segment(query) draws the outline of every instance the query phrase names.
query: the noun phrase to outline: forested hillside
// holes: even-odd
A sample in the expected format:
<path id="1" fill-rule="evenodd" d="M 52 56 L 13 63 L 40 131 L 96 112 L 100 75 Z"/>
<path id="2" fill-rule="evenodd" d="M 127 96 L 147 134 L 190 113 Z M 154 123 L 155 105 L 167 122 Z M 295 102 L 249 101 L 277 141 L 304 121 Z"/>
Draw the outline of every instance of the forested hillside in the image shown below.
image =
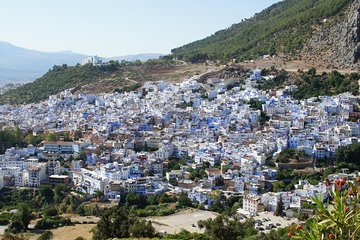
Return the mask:
<path id="1" fill-rule="evenodd" d="M 335 16 L 341 18 L 345 10 L 354 0 L 286 0 L 275 4 L 257 14 L 252 18 L 243 20 L 239 23 L 233 25 L 227 29 L 219 31 L 212 35 L 206 38 L 172 50 L 173 56 L 186 61 L 195 62 L 202 61 L 207 59 L 226 60 L 236 59 L 241 60 L 246 60 L 263 55 L 268 54 L 272 55 L 278 53 L 293 54 L 299 52 L 310 38 L 315 30 L 322 25 L 331 23 L 328 19 Z"/>
<path id="2" fill-rule="evenodd" d="M 49 96 L 56 94 L 67 89 L 77 88 L 78 90 L 81 86 L 81 92 L 87 93 L 98 94 L 106 92 L 121 92 L 134 90 L 140 86 L 146 81 L 162 80 L 175 81 L 181 81 L 193 75 L 207 71 L 207 66 L 200 64 L 178 64 L 173 61 L 165 59 L 157 59 L 144 62 L 138 60 L 133 62 L 125 61 L 110 61 L 109 63 L 99 66 L 95 66 L 90 64 L 71 66 L 64 65 L 60 66 L 55 66 L 44 75 L 33 82 L 21 86 L 15 89 L 10 90 L 0 96 L 0 104 L 17 104 L 36 103 L 48 99 Z"/>
<path id="3" fill-rule="evenodd" d="M 26 84 L 16 89 L 8 91 L 4 95 L 0 95 L 0 102 L 5 103 L 19 104 L 22 103 L 38 102 L 45 99 L 49 96 L 73 87 L 80 86 L 108 78 L 115 78 L 122 79 L 122 71 L 120 65 L 113 61 L 111 64 L 103 66 L 95 66 L 88 64 L 84 65 L 70 66 L 65 65 L 59 66 L 55 66 L 40 78 L 31 83 Z"/>
<path id="4" fill-rule="evenodd" d="M 59 66 L 55 66 L 44 75 L 33 82 L 21 86 L 15 89 L 11 90 L 0 96 L 0 104 L 8 103 L 13 104 L 36 103 L 46 99 L 50 96 L 70 88 L 82 87 L 83 90 L 91 92 L 98 92 L 127 91 L 133 90 L 139 87 L 142 81 L 147 81 L 153 79 L 144 71 L 158 65 L 167 65 L 161 60 L 149 60 L 145 63 L 138 61 L 133 62 L 123 61 L 120 62 L 111 60 L 108 64 L 97 66 L 90 64 L 71 66 L 63 65 Z"/>
<path id="5" fill-rule="evenodd" d="M 290 78 L 290 73 L 284 70 L 280 70 L 270 71 L 272 75 L 273 74 L 277 76 L 272 79 L 268 80 L 263 79 L 258 82 L 258 88 L 262 90 L 279 89 L 289 85 L 296 85 L 297 89 L 290 94 L 296 99 L 304 99 L 312 97 L 335 95 L 346 92 L 350 92 L 354 95 L 359 95 L 359 85 L 360 75 L 357 73 L 346 74 L 342 74 L 337 71 L 317 73 L 316 68 L 312 68 L 305 72 L 301 71 L 295 74 L 291 74 Z M 264 69 L 263 72 L 266 73 L 270 70 L 268 69 Z"/>

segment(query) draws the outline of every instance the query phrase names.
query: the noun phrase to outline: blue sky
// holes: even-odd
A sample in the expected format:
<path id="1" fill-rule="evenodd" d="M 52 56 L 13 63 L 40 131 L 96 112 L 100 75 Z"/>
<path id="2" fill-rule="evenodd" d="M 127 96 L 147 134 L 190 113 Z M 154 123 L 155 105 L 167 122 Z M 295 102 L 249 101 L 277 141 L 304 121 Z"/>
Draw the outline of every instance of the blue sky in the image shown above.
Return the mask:
<path id="1" fill-rule="evenodd" d="M 171 49 L 202 38 L 251 16 L 279 0 L 95 0 L 63 0 L 59 1 L 47 0 L 7 0 L 0 2 L 0 41 L 6 41 L 22 47 L 46 51 L 56 51 L 69 50 L 90 55 L 113 56 L 142 53 L 169 53 Z"/>

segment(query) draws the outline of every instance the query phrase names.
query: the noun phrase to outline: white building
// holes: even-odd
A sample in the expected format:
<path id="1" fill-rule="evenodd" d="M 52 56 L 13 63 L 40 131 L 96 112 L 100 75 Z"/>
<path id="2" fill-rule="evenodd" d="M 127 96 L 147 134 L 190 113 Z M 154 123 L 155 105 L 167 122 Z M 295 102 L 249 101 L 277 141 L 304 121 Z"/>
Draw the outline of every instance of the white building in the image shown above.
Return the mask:
<path id="1" fill-rule="evenodd" d="M 196 187 L 192 189 L 188 192 L 188 198 L 194 202 L 207 205 L 208 204 L 210 204 L 212 200 L 211 199 L 210 197 L 211 189 L 205 189 L 200 187 Z"/>
<path id="2" fill-rule="evenodd" d="M 163 172 L 163 163 L 159 161 L 153 161 L 155 162 L 151 162 L 151 171 L 155 174 L 156 174 L 160 176 L 162 176 Z"/>
<path id="3" fill-rule="evenodd" d="M 70 154 L 74 153 L 73 144 L 72 142 L 45 142 L 44 145 L 44 150 L 48 152 L 58 153 L 63 154 Z"/>
<path id="4" fill-rule="evenodd" d="M 173 179 L 179 180 L 177 179 L 181 178 L 184 174 L 185 173 L 181 170 L 173 170 L 169 172 L 166 172 L 166 179 L 169 181 Z"/>
<path id="5" fill-rule="evenodd" d="M 127 193 L 132 192 L 140 194 L 146 194 L 147 191 L 146 190 L 151 188 L 152 184 L 152 182 L 151 178 L 139 178 L 135 179 L 129 179 L 124 182 L 124 191 Z"/>
<path id="6" fill-rule="evenodd" d="M 29 172 L 26 170 L 24 170 L 15 175 L 15 186 L 19 187 L 28 186 L 29 178 Z"/>
<path id="7" fill-rule="evenodd" d="M 124 167 L 123 165 L 119 164 L 116 162 L 113 163 L 103 164 L 100 166 L 100 172 L 105 176 L 111 181 L 115 181 L 118 182 L 123 180 L 127 180 L 130 177 L 131 167 Z"/>
<path id="8" fill-rule="evenodd" d="M 99 66 L 103 64 L 103 62 L 102 58 L 97 56 L 97 55 L 93 56 L 92 56 L 87 59 L 86 63 L 89 63 L 95 66 Z"/>
<path id="9" fill-rule="evenodd" d="M 106 193 L 105 196 L 106 199 L 111 200 L 119 201 L 121 198 L 121 193 L 118 191 L 110 191 Z"/>
<path id="10" fill-rule="evenodd" d="M 159 150 L 157 150 L 155 154 L 156 154 L 156 158 L 162 160 L 166 160 L 170 158 L 173 155 L 174 151 L 174 145 L 170 143 L 161 143 L 160 146 Z"/>
<path id="11" fill-rule="evenodd" d="M 85 192 L 89 194 L 94 194 L 97 190 L 101 191 L 105 193 L 109 182 L 109 179 L 102 174 L 82 168 L 81 171 L 77 172 L 73 172 L 73 180 L 74 184 L 79 191 Z"/>
<path id="12" fill-rule="evenodd" d="M 316 145 L 315 145 L 313 149 L 313 157 L 316 159 L 322 159 L 326 157 L 326 148 L 324 146 Z"/>
<path id="13" fill-rule="evenodd" d="M 36 165 L 31 167 L 27 170 L 28 174 L 28 186 L 33 187 L 39 187 L 42 181 L 46 180 L 46 164 L 44 163 L 40 163 Z"/>
<path id="14" fill-rule="evenodd" d="M 53 175 L 58 175 L 60 172 L 61 166 L 59 161 L 49 160 L 46 167 L 47 172 L 46 170 L 48 176 Z"/>
<path id="15" fill-rule="evenodd" d="M 259 211 L 264 211 L 264 206 L 261 202 L 261 197 L 257 196 L 246 195 L 243 199 L 243 210 L 247 211 L 248 212 L 253 214 L 254 213 L 261 212 Z"/>

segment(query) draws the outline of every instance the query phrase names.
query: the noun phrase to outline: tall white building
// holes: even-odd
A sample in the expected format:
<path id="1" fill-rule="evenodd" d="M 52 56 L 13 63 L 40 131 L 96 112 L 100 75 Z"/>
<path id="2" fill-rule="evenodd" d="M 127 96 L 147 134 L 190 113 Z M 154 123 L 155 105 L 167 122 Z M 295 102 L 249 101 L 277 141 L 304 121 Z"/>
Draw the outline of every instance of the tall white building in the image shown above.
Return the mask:
<path id="1" fill-rule="evenodd" d="M 98 190 L 103 192 L 106 193 L 106 190 L 109 183 L 109 179 L 102 174 L 82 168 L 81 171 L 77 172 L 73 172 L 73 181 L 78 190 L 81 191 L 85 192 L 89 194 L 93 194 Z"/>
<path id="2" fill-rule="evenodd" d="M 36 165 L 29 168 L 28 171 L 28 186 L 33 187 L 39 187 L 41 182 L 45 180 L 46 180 L 46 163 L 40 163 Z"/>

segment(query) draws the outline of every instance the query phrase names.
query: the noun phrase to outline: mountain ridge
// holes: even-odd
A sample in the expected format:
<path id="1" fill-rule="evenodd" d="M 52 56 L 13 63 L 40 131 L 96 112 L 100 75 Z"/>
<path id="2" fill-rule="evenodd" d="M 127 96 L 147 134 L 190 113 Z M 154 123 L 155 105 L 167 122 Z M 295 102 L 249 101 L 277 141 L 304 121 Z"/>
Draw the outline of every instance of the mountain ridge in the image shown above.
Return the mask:
<path id="1" fill-rule="evenodd" d="M 22 47 L 16 46 L 8 42 L 0 41 L 0 86 L 9 83 L 28 83 L 40 77 L 55 65 L 60 65 L 65 64 L 70 65 L 76 65 L 77 63 L 81 63 L 90 56 L 78 53 L 69 50 L 52 52 L 47 52 L 29 49 Z M 113 60 L 120 60 L 132 61 L 138 59 L 142 61 L 145 61 L 152 58 L 157 58 L 163 54 L 151 53 L 147 53 L 145 54 L 138 54 L 122 56 L 117 56 L 109 58 L 103 58 L 104 61 Z"/>
<path id="2" fill-rule="evenodd" d="M 256 14 L 251 18 L 238 23 L 234 24 L 228 28 L 218 31 L 212 35 L 177 48 L 172 49 L 172 57 L 182 60 L 193 62 L 202 62 L 206 60 L 220 60 L 224 62 L 230 61 L 234 59 L 239 62 L 258 58 L 264 55 L 275 55 L 284 54 L 288 57 L 298 58 L 302 58 L 303 48 L 307 46 L 311 38 L 316 34 L 321 34 L 327 24 L 331 24 L 336 25 L 337 21 L 330 21 L 336 19 L 343 21 L 342 17 L 353 14 L 348 12 L 350 7 L 354 12 L 354 18 L 360 19 L 360 0 L 284 0 L 273 5 Z M 356 26 L 351 25 L 354 21 L 345 22 L 343 26 L 346 32 L 351 32 L 352 28 L 356 28 L 360 33 L 360 20 L 357 20 Z M 347 67 L 357 67 L 358 60 L 354 63 L 348 64 L 330 64 L 330 67 L 344 68 Z M 357 45 L 357 49 L 349 49 L 355 52 L 360 51 L 360 47 Z M 338 55 L 336 59 L 330 59 L 331 63 L 335 63 L 339 58 Z M 335 33 L 331 33 L 328 37 L 335 37 Z M 353 39 L 354 42 L 359 43 L 359 39 Z M 345 38 L 344 33 L 341 33 L 341 37 Z M 349 46 L 356 47 L 353 43 Z M 317 52 L 314 54 L 321 54 L 321 52 Z M 329 61 L 328 58 L 323 61 Z"/>

